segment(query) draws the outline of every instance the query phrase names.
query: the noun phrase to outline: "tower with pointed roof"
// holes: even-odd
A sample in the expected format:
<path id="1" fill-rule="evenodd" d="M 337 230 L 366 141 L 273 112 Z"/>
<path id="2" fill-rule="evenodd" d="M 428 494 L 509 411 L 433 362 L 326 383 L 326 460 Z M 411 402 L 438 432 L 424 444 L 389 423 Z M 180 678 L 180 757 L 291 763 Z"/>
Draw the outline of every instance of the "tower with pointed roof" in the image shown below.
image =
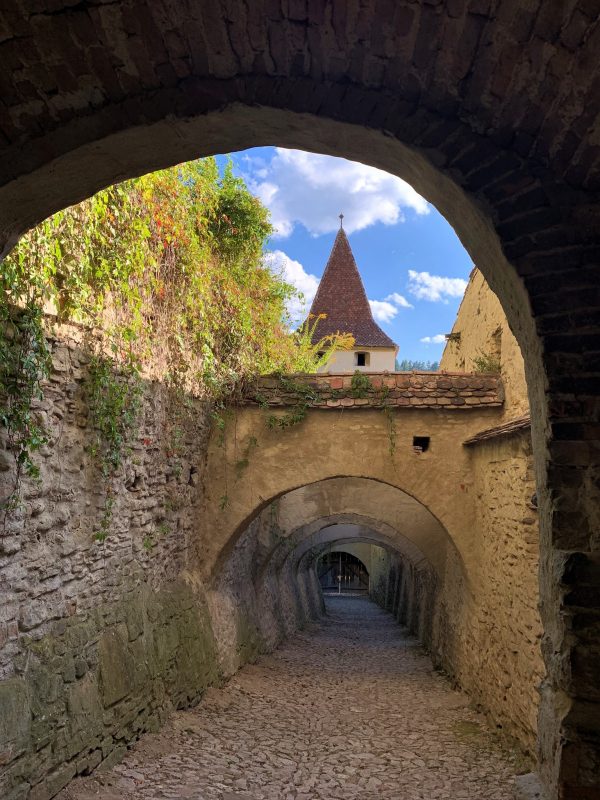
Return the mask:
<path id="1" fill-rule="evenodd" d="M 374 320 L 361 278 L 346 234 L 341 224 L 316 294 L 311 306 L 309 320 L 325 314 L 317 323 L 313 335 L 313 342 L 317 342 L 325 336 L 340 333 L 349 333 L 355 338 L 352 350 L 336 352 L 324 368 L 326 372 L 353 372 L 357 370 L 367 372 L 394 371 L 398 347 Z M 339 215 L 342 223 L 344 215 Z"/>

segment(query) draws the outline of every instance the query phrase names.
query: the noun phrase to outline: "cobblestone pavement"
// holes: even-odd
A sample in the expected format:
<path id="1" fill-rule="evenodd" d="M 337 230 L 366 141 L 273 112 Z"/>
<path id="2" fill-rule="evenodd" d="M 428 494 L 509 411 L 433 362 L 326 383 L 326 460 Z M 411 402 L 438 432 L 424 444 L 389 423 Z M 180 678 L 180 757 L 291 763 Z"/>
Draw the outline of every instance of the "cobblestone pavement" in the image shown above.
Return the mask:
<path id="1" fill-rule="evenodd" d="M 197 800 L 303 800 L 343 798 L 347 800 L 506 800 L 512 799 L 514 766 L 511 755 L 500 749 L 494 736 L 487 731 L 483 718 L 469 709 L 465 696 L 451 689 L 447 680 L 432 669 L 431 661 L 413 639 L 406 638 L 391 617 L 364 598 L 328 598 L 328 617 L 295 636 L 274 653 L 241 670 L 223 689 L 210 689 L 199 706 L 190 711 L 174 713 L 159 734 L 147 734 L 112 771 L 74 782 L 59 796 L 60 800 L 157 800 L 164 797 Z"/>

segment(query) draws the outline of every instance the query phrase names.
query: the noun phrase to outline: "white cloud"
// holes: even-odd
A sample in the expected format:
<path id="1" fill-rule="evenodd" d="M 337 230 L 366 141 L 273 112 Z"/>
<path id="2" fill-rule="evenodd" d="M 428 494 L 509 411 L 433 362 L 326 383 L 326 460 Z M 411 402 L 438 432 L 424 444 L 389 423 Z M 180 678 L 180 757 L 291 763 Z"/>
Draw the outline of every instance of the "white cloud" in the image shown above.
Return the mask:
<path id="1" fill-rule="evenodd" d="M 431 336 L 427 336 L 420 339 L 420 342 L 427 344 L 440 344 L 445 343 L 446 339 L 445 334 L 438 334 Z"/>
<path id="2" fill-rule="evenodd" d="M 288 237 L 297 224 L 301 224 L 314 236 L 336 231 L 339 227 L 339 213 L 344 212 L 344 228 L 349 233 L 366 228 L 379 222 L 390 226 L 404 220 L 403 209 L 411 209 L 419 215 L 430 213 L 428 204 L 410 185 L 398 178 L 383 171 L 343 159 L 300 151 L 277 148 L 270 162 L 265 163 L 264 159 L 249 157 L 243 161 L 245 177 L 251 189 L 271 211 L 272 221 L 279 237 Z"/>
<path id="3" fill-rule="evenodd" d="M 394 292 L 386 297 L 385 300 L 394 304 L 399 307 L 406 308 L 414 308 L 414 306 L 403 296 L 396 292 Z"/>
<path id="4" fill-rule="evenodd" d="M 384 323 L 389 322 L 398 314 L 398 308 L 390 302 L 385 301 L 369 300 L 369 302 L 373 316 L 378 322 L 382 322 Z"/>
<path id="5" fill-rule="evenodd" d="M 409 270 L 408 290 L 416 297 L 434 302 L 442 302 L 447 303 L 449 298 L 457 298 L 462 297 L 467 285 L 467 281 L 460 278 L 449 278 L 440 276 L 432 275 L 428 272 L 417 272 L 413 270 Z"/>
<path id="6" fill-rule="evenodd" d="M 316 276 L 306 271 L 303 265 L 298 261 L 291 258 L 282 250 L 275 250 L 265 254 L 265 263 L 274 273 L 281 275 L 284 280 L 295 287 L 302 294 L 302 298 L 293 298 L 288 305 L 288 312 L 294 322 L 302 321 L 307 315 L 319 285 L 320 279 Z M 393 292 L 383 300 L 368 300 L 374 317 L 379 322 L 386 323 L 392 321 L 398 312 L 399 308 L 414 308 L 402 295 Z"/>
<path id="7" fill-rule="evenodd" d="M 387 296 L 383 301 L 373 300 L 368 300 L 374 317 L 379 322 L 389 322 L 397 315 L 399 308 L 414 308 L 414 306 L 407 301 L 405 297 L 396 292 Z"/>
<path id="8" fill-rule="evenodd" d="M 279 249 L 265 254 L 265 261 L 268 267 L 275 273 L 282 276 L 286 282 L 296 287 L 302 294 L 303 298 L 293 298 L 288 305 L 288 312 L 294 322 L 302 321 L 307 315 L 319 284 L 319 278 L 305 270 L 301 263 L 291 258 L 284 252 Z"/>

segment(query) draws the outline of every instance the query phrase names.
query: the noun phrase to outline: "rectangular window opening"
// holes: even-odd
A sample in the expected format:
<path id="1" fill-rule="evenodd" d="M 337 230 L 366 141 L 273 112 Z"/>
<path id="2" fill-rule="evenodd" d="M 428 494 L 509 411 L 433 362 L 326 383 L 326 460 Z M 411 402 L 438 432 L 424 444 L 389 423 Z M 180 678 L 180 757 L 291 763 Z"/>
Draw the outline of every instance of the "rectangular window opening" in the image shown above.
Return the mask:
<path id="1" fill-rule="evenodd" d="M 356 360 L 355 361 L 356 366 L 369 366 L 369 353 L 365 352 L 356 352 L 355 355 Z"/>
<path id="2" fill-rule="evenodd" d="M 416 452 L 421 453 L 425 452 L 429 449 L 430 441 L 430 437 L 422 436 L 413 436 L 413 447 Z"/>

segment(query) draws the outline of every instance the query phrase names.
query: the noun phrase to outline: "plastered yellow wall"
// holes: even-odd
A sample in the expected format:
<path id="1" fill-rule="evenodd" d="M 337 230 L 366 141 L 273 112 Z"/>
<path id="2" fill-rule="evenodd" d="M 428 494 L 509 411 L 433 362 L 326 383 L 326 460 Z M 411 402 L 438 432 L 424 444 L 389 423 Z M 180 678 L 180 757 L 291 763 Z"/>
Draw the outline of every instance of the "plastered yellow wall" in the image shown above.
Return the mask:
<path id="1" fill-rule="evenodd" d="M 510 329 L 504 312 L 496 295 L 492 292 L 480 271 L 476 267 L 472 272 L 452 330 L 452 336 L 445 347 L 440 364 L 440 369 L 455 372 L 466 372 L 477 371 L 476 359 L 486 355 L 499 358 L 502 377 L 506 395 L 503 415 L 505 421 L 524 415 L 529 411 L 529 405 L 525 377 L 524 362 L 518 342 Z"/>

